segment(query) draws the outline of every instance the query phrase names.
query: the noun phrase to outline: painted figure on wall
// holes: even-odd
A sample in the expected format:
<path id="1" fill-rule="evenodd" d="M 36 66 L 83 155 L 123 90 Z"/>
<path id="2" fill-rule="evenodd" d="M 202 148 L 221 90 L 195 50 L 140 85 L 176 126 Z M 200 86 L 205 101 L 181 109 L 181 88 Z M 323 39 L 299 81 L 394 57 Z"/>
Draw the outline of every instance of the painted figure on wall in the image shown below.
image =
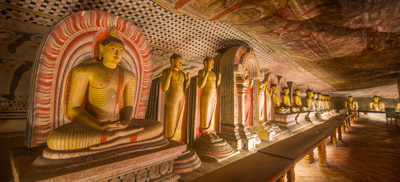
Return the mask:
<path id="1" fill-rule="evenodd" d="M 370 102 L 369 105 L 370 110 L 377 111 L 384 111 L 385 109 L 385 104 L 379 100 L 381 99 L 376 95 L 373 97 L 373 101 Z"/>
<path id="2" fill-rule="evenodd" d="M 217 74 L 213 71 L 214 65 L 214 60 L 210 57 L 207 56 L 203 61 L 204 65 L 204 69 L 200 70 L 198 73 L 198 81 L 197 88 L 203 88 L 200 99 L 200 112 L 201 122 L 200 129 L 202 133 L 206 133 L 209 131 L 214 131 L 215 129 L 214 118 L 216 110 L 217 100 L 217 88 L 220 84 L 221 78 L 221 73 Z"/>
<path id="3" fill-rule="evenodd" d="M 348 99 L 349 100 L 345 101 L 345 108 L 349 111 L 354 112 L 352 111 L 357 111 L 358 109 L 358 102 L 354 101 L 354 98 L 350 95 L 349 94 Z"/>
<path id="4" fill-rule="evenodd" d="M 49 148 L 53 150 L 72 150 L 85 148 L 96 149 L 101 149 L 110 147 L 121 144 L 135 142 L 153 138 L 161 135 L 163 130 L 162 124 L 156 121 L 142 120 L 132 120 L 133 114 L 136 84 L 136 76 L 131 72 L 118 65 L 122 58 L 124 50 L 124 44 L 121 40 L 117 38 L 117 29 L 111 28 L 109 37 L 104 39 L 99 46 L 99 61 L 81 64 L 72 69 L 66 82 L 66 86 L 69 87 L 69 93 L 66 93 L 65 100 L 65 115 L 70 118 L 73 122 L 64 125 L 55 129 L 48 138 L 47 143 Z"/>
<path id="5" fill-rule="evenodd" d="M 165 137 L 169 139 L 175 140 L 179 140 L 181 136 L 181 128 L 182 122 L 185 103 L 185 93 L 189 85 L 190 81 L 190 75 L 188 72 L 186 75 L 181 71 L 183 58 L 174 50 L 173 54 L 170 58 L 171 67 L 166 69 L 162 72 L 161 83 L 161 89 L 164 91 L 169 91 L 166 97 L 165 106 L 164 123 Z"/>

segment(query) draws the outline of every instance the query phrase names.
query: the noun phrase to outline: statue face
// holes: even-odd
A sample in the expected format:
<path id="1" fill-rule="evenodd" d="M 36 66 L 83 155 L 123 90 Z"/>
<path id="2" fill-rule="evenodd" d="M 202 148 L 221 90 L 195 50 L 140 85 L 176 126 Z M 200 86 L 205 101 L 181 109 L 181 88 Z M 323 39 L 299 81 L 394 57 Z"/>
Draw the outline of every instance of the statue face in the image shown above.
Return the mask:
<path id="1" fill-rule="evenodd" d="M 379 97 L 374 97 L 374 102 L 379 102 Z"/>
<path id="2" fill-rule="evenodd" d="M 287 95 L 289 93 L 289 89 L 285 88 L 284 91 L 285 94 Z"/>
<path id="3" fill-rule="evenodd" d="M 307 96 L 309 97 L 313 97 L 313 92 L 307 92 Z"/>
<path id="4" fill-rule="evenodd" d="M 300 94 L 300 90 L 296 90 L 295 93 L 298 97 Z"/>
<path id="5" fill-rule="evenodd" d="M 179 58 L 173 59 L 171 61 L 171 66 L 175 71 L 179 71 L 182 67 L 182 63 L 183 59 L 181 57 L 177 57 Z"/>
<path id="6" fill-rule="evenodd" d="M 322 94 L 318 94 L 317 96 L 319 100 L 320 99 L 321 101 L 322 97 Z"/>
<path id="7" fill-rule="evenodd" d="M 100 44 L 99 47 L 103 58 L 103 62 L 111 63 L 113 64 L 117 64 L 121 61 L 124 49 L 123 44 L 114 42 L 112 42 L 104 46 Z"/>
<path id="8" fill-rule="evenodd" d="M 209 70 L 210 72 L 214 67 L 214 61 L 215 60 L 211 59 L 205 62 L 205 68 Z"/>
<path id="9" fill-rule="evenodd" d="M 271 89 L 273 93 L 276 93 L 278 89 L 277 86 L 273 86 Z"/>
<path id="10" fill-rule="evenodd" d="M 351 103 L 353 101 L 353 97 L 349 97 L 348 99 Z"/>

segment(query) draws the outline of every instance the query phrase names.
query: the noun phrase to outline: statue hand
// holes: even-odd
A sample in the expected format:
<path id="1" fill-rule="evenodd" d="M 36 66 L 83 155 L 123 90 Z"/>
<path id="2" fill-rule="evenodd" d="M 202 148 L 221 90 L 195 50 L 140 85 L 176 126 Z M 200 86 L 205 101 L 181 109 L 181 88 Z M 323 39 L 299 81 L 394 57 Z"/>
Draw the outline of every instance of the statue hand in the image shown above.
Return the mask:
<path id="1" fill-rule="evenodd" d="M 186 73 L 186 76 L 189 81 L 190 77 L 190 73 L 188 73 L 190 72 Z"/>
<path id="2" fill-rule="evenodd" d="M 129 121 L 121 120 L 123 121 L 118 121 L 110 123 L 103 125 L 107 128 L 104 129 L 107 131 L 111 131 L 124 129 L 128 127 L 129 123 Z"/>

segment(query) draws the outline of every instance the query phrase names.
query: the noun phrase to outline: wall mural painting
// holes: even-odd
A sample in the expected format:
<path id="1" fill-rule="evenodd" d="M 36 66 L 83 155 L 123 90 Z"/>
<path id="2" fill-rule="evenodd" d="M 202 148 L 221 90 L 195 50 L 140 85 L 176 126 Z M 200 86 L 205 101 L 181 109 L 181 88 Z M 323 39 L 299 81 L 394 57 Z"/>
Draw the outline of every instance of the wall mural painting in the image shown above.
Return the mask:
<path id="1" fill-rule="evenodd" d="M 0 73 L 1 77 L 0 84 L 4 86 L 0 88 L 0 112 L 26 112 L 27 108 L 27 102 L 28 100 L 31 70 L 37 51 L 43 39 L 44 35 L 42 34 L 35 34 L 12 30 L 4 29 L 0 29 L 0 44 L 2 45 L 0 48 Z"/>

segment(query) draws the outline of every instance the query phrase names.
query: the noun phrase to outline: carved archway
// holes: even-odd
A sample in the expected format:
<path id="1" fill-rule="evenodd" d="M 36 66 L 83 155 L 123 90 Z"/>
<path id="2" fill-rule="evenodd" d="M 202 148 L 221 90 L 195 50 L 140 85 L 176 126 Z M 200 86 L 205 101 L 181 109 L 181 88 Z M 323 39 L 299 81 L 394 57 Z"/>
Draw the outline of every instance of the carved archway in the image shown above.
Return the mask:
<path id="1" fill-rule="evenodd" d="M 144 118 L 151 84 L 152 70 L 151 51 L 144 35 L 133 23 L 121 18 L 105 12 L 95 11 L 85 11 L 76 13 L 64 18 L 58 22 L 48 34 L 37 56 L 33 68 L 31 91 L 28 118 L 26 145 L 32 147 L 40 145 L 46 142 L 48 136 L 52 130 L 70 121 L 64 116 L 62 98 L 66 89 L 64 84 L 68 74 L 73 67 L 83 62 L 92 61 L 96 59 L 97 53 L 96 45 L 101 37 L 105 35 L 107 30 L 114 25 L 118 31 L 118 37 L 124 41 L 124 54 L 122 59 L 121 66 L 133 72 L 137 78 L 134 117 L 139 118 Z"/>

